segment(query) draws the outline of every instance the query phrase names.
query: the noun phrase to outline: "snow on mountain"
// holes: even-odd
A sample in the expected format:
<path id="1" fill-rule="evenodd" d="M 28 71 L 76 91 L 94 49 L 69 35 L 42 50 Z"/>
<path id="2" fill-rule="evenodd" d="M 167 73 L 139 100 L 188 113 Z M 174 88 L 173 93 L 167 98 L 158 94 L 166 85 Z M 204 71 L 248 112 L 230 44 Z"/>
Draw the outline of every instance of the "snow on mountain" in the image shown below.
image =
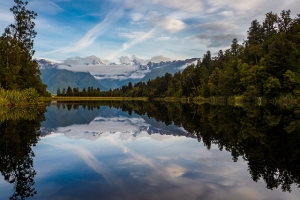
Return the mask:
<path id="1" fill-rule="evenodd" d="M 38 64 L 40 69 L 56 68 L 57 68 L 57 64 L 53 62 L 43 59 L 34 59 L 34 62 L 35 60 Z"/>
<path id="2" fill-rule="evenodd" d="M 183 70 L 188 67 L 188 66 L 192 64 L 196 65 L 198 63 L 198 59 L 192 62 L 188 63 L 187 63 L 177 69 Z"/>
<path id="3" fill-rule="evenodd" d="M 150 124 L 144 119 L 140 117 L 136 117 L 114 116 L 106 117 L 98 116 L 90 122 L 86 124 L 74 124 L 67 126 L 62 127 L 58 127 L 50 129 L 44 128 L 44 132 L 43 137 L 57 134 L 64 135 L 68 138 L 75 140 L 86 139 L 86 140 L 95 141 L 102 137 L 107 137 L 108 135 L 115 134 L 122 140 L 132 140 L 134 141 L 141 138 L 149 137 L 155 140 L 161 141 L 169 138 L 174 135 L 179 136 L 187 136 L 187 131 L 183 129 L 183 130 L 177 127 L 172 124 L 171 127 L 173 128 L 172 131 L 153 126 L 158 124 Z M 48 129 L 48 134 L 46 134 Z"/>
<path id="4" fill-rule="evenodd" d="M 195 62 L 196 59 L 189 59 L 182 61 L 171 61 L 171 59 L 161 56 L 156 56 L 148 60 L 140 59 L 133 55 L 131 59 L 129 57 L 125 56 L 120 57 L 120 64 L 112 63 L 107 60 L 98 58 L 97 56 L 91 56 L 83 58 L 78 56 L 76 57 L 67 58 L 64 62 L 60 63 L 56 63 L 48 61 L 44 59 L 36 59 L 41 69 L 49 69 L 54 68 L 58 70 L 66 70 L 76 72 L 87 72 L 91 74 L 96 79 L 106 88 L 113 88 L 120 87 L 128 82 L 136 83 L 137 82 L 143 80 L 143 78 L 151 79 L 157 76 L 163 76 L 167 72 L 172 74 L 178 71 L 182 71 L 188 65 Z"/>
<path id="5" fill-rule="evenodd" d="M 96 56 L 92 55 L 94 56 L 89 56 L 84 58 L 77 56 L 75 57 L 67 58 L 63 64 L 71 66 L 86 65 L 108 65 L 111 63 L 107 60 L 101 59 Z"/>

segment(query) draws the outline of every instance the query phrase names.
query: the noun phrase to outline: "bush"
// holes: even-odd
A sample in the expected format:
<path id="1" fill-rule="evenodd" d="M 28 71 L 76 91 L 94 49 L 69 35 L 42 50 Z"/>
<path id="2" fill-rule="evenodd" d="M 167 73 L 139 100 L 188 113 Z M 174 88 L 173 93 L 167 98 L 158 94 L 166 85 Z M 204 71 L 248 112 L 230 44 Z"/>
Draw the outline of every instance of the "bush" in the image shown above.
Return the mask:
<path id="1" fill-rule="evenodd" d="M 34 89 L 33 88 L 29 88 L 21 91 L 17 90 L 8 90 L 0 89 L 0 105 L 16 105 L 33 104 L 37 104 L 38 102 L 39 96 L 38 92 Z"/>

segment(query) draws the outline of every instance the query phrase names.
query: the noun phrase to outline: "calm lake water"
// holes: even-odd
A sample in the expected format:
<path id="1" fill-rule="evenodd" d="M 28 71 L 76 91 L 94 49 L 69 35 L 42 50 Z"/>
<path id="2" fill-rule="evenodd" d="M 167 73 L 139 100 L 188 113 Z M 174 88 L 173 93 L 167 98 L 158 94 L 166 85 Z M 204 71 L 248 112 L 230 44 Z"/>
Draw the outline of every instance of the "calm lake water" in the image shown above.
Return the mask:
<path id="1" fill-rule="evenodd" d="M 237 107 L 226 105 L 202 105 L 171 103 L 129 102 L 54 103 L 44 108 L 2 108 L 0 120 L 0 155 L 0 199 L 65 199 L 190 199 L 260 199 L 279 199 L 298 200 L 300 196 L 300 119 L 300 107 L 280 108 L 273 106 L 249 106 Z"/>

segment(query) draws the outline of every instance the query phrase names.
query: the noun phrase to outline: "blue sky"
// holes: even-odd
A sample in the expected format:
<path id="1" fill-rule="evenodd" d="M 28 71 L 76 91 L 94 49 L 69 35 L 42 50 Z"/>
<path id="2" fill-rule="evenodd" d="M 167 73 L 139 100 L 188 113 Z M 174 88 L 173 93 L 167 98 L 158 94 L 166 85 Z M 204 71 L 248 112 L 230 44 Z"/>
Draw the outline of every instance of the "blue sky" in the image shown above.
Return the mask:
<path id="1" fill-rule="evenodd" d="M 237 38 L 240 43 L 248 36 L 246 34 L 252 20 L 257 19 L 262 22 L 266 13 L 271 11 L 279 14 L 282 9 L 291 9 L 293 17 L 300 9 L 300 0 L 294 0 L 193 0 L 77 0 L 29 0 L 28 8 L 38 13 L 38 17 L 35 21 L 38 34 L 35 41 L 36 58 L 44 58 L 55 61 L 61 61 L 69 57 L 78 56 L 84 57 L 94 55 L 102 59 L 118 62 L 121 56 L 136 57 L 144 59 L 148 59 L 154 56 L 161 55 L 175 60 L 201 56 L 208 50 L 214 53 L 221 49 L 228 49 L 233 38 Z M 0 0 L 0 31 L 14 21 L 12 14 L 8 9 L 14 5 L 13 0 Z"/>

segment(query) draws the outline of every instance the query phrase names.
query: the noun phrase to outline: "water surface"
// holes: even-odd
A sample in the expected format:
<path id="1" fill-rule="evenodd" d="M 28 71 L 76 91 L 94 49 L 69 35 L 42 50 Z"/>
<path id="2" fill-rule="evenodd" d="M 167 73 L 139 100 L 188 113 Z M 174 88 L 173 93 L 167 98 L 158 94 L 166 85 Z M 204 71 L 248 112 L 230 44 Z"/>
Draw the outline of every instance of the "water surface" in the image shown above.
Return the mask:
<path id="1" fill-rule="evenodd" d="M 35 111 L 29 110 L 30 116 L 11 114 L 1 120 L 1 133 L 0 137 L 1 155 L 0 199 L 18 198 L 43 199 L 299 199 L 300 191 L 298 187 L 300 182 L 299 173 L 300 113 L 298 108 L 257 107 L 253 106 L 237 107 L 232 106 L 200 105 L 174 103 L 120 102 L 96 102 L 85 104 L 77 103 L 59 103 Z M 11 111 L 16 114 L 21 111 Z"/>

